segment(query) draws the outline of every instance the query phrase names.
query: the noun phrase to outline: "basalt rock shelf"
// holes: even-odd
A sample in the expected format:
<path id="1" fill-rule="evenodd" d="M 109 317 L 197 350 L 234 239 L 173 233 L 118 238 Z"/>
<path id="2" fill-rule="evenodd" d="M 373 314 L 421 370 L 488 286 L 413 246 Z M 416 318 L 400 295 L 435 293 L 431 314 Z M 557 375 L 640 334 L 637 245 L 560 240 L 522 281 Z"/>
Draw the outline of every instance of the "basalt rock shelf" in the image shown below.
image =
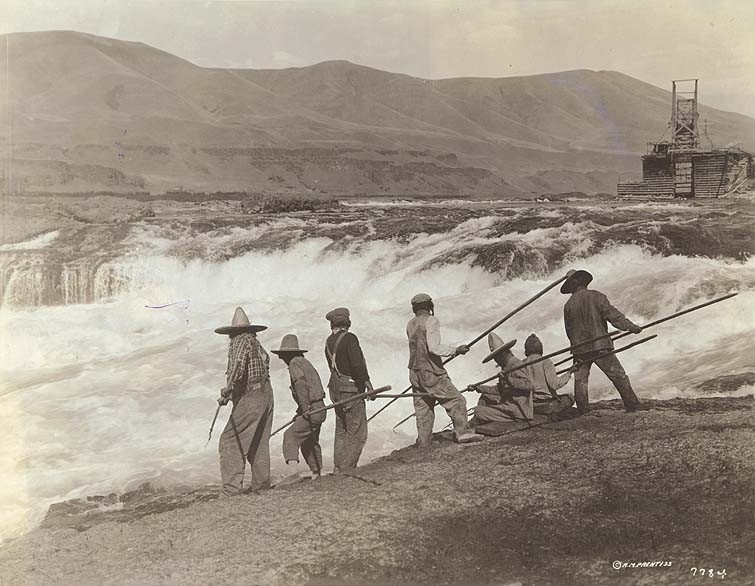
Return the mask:
<path id="1" fill-rule="evenodd" d="M 338 254 L 345 258 L 364 257 L 366 248 L 381 242 L 404 249 L 395 262 L 410 255 L 417 260 L 421 271 L 466 264 L 505 279 L 538 278 L 577 260 L 586 263 L 588 258 L 621 245 L 637 246 L 659 257 L 678 256 L 711 258 L 744 263 L 755 253 L 755 210 L 750 200 L 697 203 L 639 204 L 611 201 L 589 201 L 553 203 L 511 202 L 408 201 L 397 205 L 376 201 L 329 201 L 329 208 L 314 212 L 245 214 L 239 201 L 186 202 L 154 200 L 148 204 L 126 198 L 106 197 L 38 197 L 8 198 L 0 215 L 0 307 L 12 308 L 101 303 L 123 295 L 156 291 L 149 275 L 158 272 L 150 260 L 177 259 L 183 268 L 195 261 L 217 266 L 252 252 L 269 257 L 303 242 L 321 239 L 319 261 Z M 396 267 L 374 266 L 377 275 Z"/>
<path id="2" fill-rule="evenodd" d="M 600 402 L 588 417 L 517 431 L 473 445 L 454 445 L 440 433 L 432 449 L 404 448 L 344 476 L 330 476 L 242 497 L 218 499 L 216 486 L 163 492 L 146 487 L 126 495 L 92 498 L 51 508 L 44 526 L 0 548 L 0 583 L 22 585 L 53 584 L 175 584 L 344 585 L 663 584 L 691 584 L 693 567 L 726 571 L 726 584 L 751 584 L 755 578 L 755 432 L 752 397 L 646 401 L 652 410 L 626 415 L 617 401 Z M 664 562 L 651 567 L 614 568 L 614 563 Z"/>

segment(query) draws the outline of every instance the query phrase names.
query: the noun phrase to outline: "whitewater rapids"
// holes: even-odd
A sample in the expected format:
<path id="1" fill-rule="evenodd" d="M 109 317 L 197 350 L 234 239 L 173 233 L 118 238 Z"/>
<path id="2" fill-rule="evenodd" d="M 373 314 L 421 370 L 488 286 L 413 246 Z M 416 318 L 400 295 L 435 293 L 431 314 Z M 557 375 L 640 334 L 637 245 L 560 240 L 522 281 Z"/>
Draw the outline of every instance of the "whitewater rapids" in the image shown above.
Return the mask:
<path id="1" fill-rule="evenodd" d="M 741 293 L 735 298 L 652 329 L 659 337 L 620 356 L 640 398 L 751 394 L 755 389 L 749 383 L 719 391 L 714 382 L 723 377 L 755 371 L 755 291 L 755 264 L 749 242 L 725 244 L 708 256 L 700 256 L 698 232 L 675 235 L 686 226 L 699 226 L 700 210 L 691 207 L 638 205 L 614 208 L 609 215 L 595 206 L 501 208 L 479 204 L 473 214 L 451 204 L 418 206 L 399 203 L 400 214 L 385 206 L 372 206 L 373 214 L 358 209 L 347 221 L 313 217 L 282 218 L 244 226 L 220 222 L 201 227 L 187 218 L 135 222 L 124 239 L 84 275 L 64 276 L 79 259 L 61 259 L 57 232 L 2 249 L 5 275 L 0 323 L 0 476 L 0 538 L 13 537 L 35 525 L 51 502 L 133 488 L 147 479 L 159 486 L 218 482 L 217 441 L 230 409 L 222 410 L 211 445 L 204 447 L 226 365 L 227 339 L 211 330 L 229 323 L 236 305 L 244 307 L 252 322 L 270 326 L 258 336 L 268 351 L 277 347 L 284 334 L 295 333 L 324 380 L 328 378 L 322 344 L 330 331 L 324 314 L 340 304 L 351 308 L 353 330 L 360 338 L 375 387 L 390 384 L 398 392 L 407 385 L 405 325 L 411 316 L 409 299 L 420 291 L 433 295 L 445 342 L 462 344 L 572 268 L 586 268 L 594 274 L 593 288 L 603 291 L 630 319 L 641 324 L 734 290 Z M 514 353 L 522 357 L 524 338 L 536 331 L 548 352 L 568 345 L 562 326 L 563 297 L 556 288 L 496 331 L 505 339 L 518 339 Z M 412 410 L 411 402 L 400 400 L 371 424 L 362 463 L 414 441 L 413 422 L 392 433 L 393 424 Z M 459 388 L 494 373 L 493 366 L 480 364 L 488 349 L 484 340 L 449 365 L 449 373 Z M 285 365 L 271 354 L 272 382 L 275 393 L 275 428 L 294 414 Z M 617 397 L 606 378 L 595 368 L 591 377 L 591 399 Z M 332 466 L 333 417 L 327 419 L 322 434 L 326 470 Z M 736 216 L 719 211 L 701 231 L 727 230 Z M 281 433 L 270 442 L 274 477 L 282 468 Z M 39 288 L 50 282 L 60 283 L 55 296 Z M 447 424 L 447 417 L 438 409 L 436 429 Z M 368 403 L 370 413 L 385 402 Z M 78 293 L 85 276 L 87 294 Z"/>

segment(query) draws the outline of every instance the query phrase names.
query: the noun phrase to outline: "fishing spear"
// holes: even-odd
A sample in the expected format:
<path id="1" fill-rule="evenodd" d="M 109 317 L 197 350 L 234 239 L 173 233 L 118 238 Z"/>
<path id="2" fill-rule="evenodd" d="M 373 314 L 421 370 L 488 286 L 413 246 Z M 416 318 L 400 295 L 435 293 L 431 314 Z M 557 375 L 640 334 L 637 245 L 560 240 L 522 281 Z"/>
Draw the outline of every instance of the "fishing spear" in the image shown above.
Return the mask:
<path id="1" fill-rule="evenodd" d="M 610 355 L 619 353 L 656 338 L 658 335 L 654 334 L 617 349 L 602 353 L 596 356 L 590 358 L 584 361 L 580 361 L 575 364 L 576 366 L 584 362 L 592 362 Z M 518 369 L 518 367 L 492 376 L 476 383 L 470 385 L 461 392 L 467 392 L 473 388 L 491 381 L 503 375 Z M 559 371 L 555 374 L 563 374 L 572 370 L 573 366 Z M 402 423 L 408 420 L 408 417 L 394 427 L 394 431 Z M 467 411 L 468 416 L 475 410 L 472 408 Z M 449 428 L 450 424 L 443 428 L 445 429 Z M 523 366 L 526 366 L 533 363 L 527 363 Z"/>
<path id="2" fill-rule="evenodd" d="M 392 387 L 387 385 L 373 390 L 357 394 L 353 396 L 319 408 L 307 412 L 306 415 L 310 416 L 322 412 L 365 398 L 372 396 L 380 397 L 379 393 L 390 391 Z M 280 427 L 271 433 L 271 437 L 275 435 L 292 424 L 298 419 L 304 416 L 306 414 L 297 414 L 297 415 Z"/>
<path id="3" fill-rule="evenodd" d="M 608 337 L 615 341 L 631 334 L 631 332 L 618 330 L 614 330 L 605 334 L 589 339 L 579 343 L 545 355 L 538 359 L 514 368 L 504 373 L 507 374 L 514 371 L 529 365 L 536 364 L 554 356 L 570 351 L 575 354 L 574 349 Z M 670 320 L 711 305 L 731 298 L 739 294 L 735 292 L 726 295 L 680 311 L 670 315 L 653 321 L 641 326 L 643 330 L 652 327 Z M 559 361 L 556 365 L 562 364 L 567 361 L 574 358 L 570 357 L 565 360 Z"/>
<path id="4" fill-rule="evenodd" d="M 520 305 L 495 323 L 466 345 L 470 348 L 509 319 L 568 278 L 568 274 L 555 281 Z M 382 407 L 370 417 L 366 420 L 369 422 L 386 409 L 398 399 L 393 399 Z M 455 354 L 442 361 L 443 366 L 458 356 Z M 401 394 L 405 394 L 412 390 L 411 384 Z"/>
<path id="5" fill-rule="evenodd" d="M 521 365 L 499 374 L 507 374 L 514 371 L 543 361 L 566 352 L 570 352 L 575 353 L 574 350 L 580 347 L 606 338 L 610 338 L 615 341 L 632 333 L 619 330 L 614 331 L 591 338 L 574 345 L 569 346 L 545 355 L 538 359 Z M 650 322 L 641 327 L 643 330 L 676 318 L 686 314 L 737 296 L 739 292 L 734 292 L 726 295 L 691 307 L 662 318 Z M 394 430 L 402 424 L 415 416 L 417 414 L 411 414 L 399 422 L 393 427 Z M 495 375 L 484 380 L 476 384 L 482 384 L 493 380 L 499 375 Z M 557 363 L 559 365 L 574 358 L 570 357 Z"/>
<path id="6" fill-rule="evenodd" d="M 601 353 L 595 356 L 590 357 L 584 361 L 576 360 L 574 366 L 556 372 L 556 374 L 563 374 L 570 371 L 584 363 L 591 363 L 610 355 L 619 353 L 646 342 L 657 337 L 659 335 L 654 334 L 617 349 Z"/>
<path id="7" fill-rule="evenodd" d="M 218 399 L 218 405 L 215 412 L 210 428 L 207 442 L 205 446 L 209 445 L 212 435 L 213 429 L 220 411 L 221 407 L 228 403 L 226 402 L 221 402 L 221 400 L 224 396 L 223 394 L 227 387 L 223 387 L 221 390 L 221 398 Z"/>

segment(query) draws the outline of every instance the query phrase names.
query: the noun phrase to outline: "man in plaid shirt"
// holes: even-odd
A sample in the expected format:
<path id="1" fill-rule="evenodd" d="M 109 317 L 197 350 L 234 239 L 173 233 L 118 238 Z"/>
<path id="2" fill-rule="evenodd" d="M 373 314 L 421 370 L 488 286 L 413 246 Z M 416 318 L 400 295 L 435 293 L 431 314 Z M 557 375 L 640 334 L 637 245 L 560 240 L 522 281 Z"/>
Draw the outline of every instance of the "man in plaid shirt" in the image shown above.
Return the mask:
<path id="1" fill-rule="evenodd" d="M 273 393 L 269 376 L 269 357 L 256 336 L 256 332 L 264 330 L 266 326 L 251 325 L 243 309 L 237 307 L 231 326 L 218 327 L 215 332 L 230 335 L 226 386 L 222 390 L 218 402 L 224 406 L 229 400 L 233 402 L 232 412 L 219 440 L 220 466 L 224 495 L 242 494 L 246 463 L 248 459 L 252 470 L 252 478 L 249 490 L 256 491 L 270 487 L 270 468 L 269 441 L 273 417 Z"/>

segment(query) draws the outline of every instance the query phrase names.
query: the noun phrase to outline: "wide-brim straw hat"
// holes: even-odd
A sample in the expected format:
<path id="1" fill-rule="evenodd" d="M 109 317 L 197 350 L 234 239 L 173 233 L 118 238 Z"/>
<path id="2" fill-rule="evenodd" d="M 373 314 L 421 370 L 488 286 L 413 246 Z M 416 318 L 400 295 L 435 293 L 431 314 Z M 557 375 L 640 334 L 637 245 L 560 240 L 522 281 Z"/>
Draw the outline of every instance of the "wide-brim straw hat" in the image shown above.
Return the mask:
<path id="1" fill-rule="evenodd" d="M 235 334 L 252 332 L 251 333 L 262 331 L 267 329 L 267 326 L 251 324 L 245 312 L 241 307 L 236 307 L 233 318 L 230 326 L 224 326 L 214 329 L 216 333 L 228 335 Z"/>
<path id="2" fill-rule="evenodd" d="M 586 270 L 571 270 L 567 272 L 567 278 L 561 286 L 560 291 L 563 294 L 570 294 L 574 292 L 574 288 L 578 285 L 582 285 L 586 286 L 593 280 L 593 276 Z"/>
<path id="3" fill-rule="evenodd" d="M 288 334 L 283 337 L 281 343 L 280 348 L 276 350 L 271 350 L 271 352 L 278 355 L 284 353 L 304 353 L 308 351 L 308 350 L 300 348 L 298 338 L 295 334 Z"/>
<path id="4" fill-rule="evenodd" d="M 496 355 L 506 350 L 510 350 L 516 343 L 516 339 L 505 343 L 503 341 L 496 333 L 490 333 L 488 336 L 488 341 L 491 352 L 484 358 L 482 362 L 485 363 L 491 360 Z"/>

